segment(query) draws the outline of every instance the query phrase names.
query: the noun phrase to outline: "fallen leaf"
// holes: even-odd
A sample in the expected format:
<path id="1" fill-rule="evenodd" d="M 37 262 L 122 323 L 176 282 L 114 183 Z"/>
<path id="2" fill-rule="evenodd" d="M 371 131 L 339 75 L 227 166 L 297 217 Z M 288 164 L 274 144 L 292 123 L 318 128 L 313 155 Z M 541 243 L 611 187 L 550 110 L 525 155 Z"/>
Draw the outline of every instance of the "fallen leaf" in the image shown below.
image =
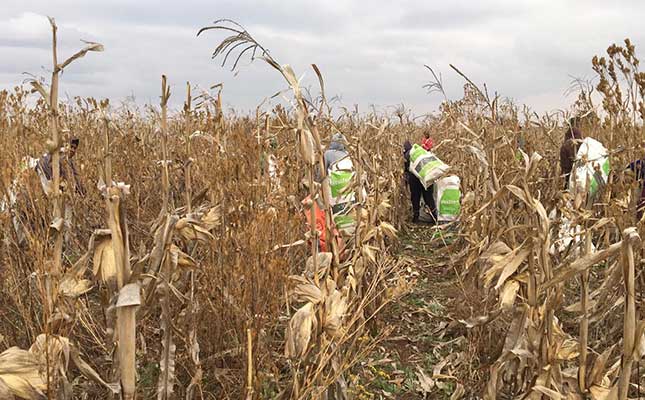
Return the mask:
<path id="1" fill-rule="evenodd" d="M 417 367 L 418 372 L 417 370 L 416 374 L 418 381 L 420 392 L 425 395 L 431 393 L 435 385 L 435 381 L 426 375 L 424 371 L 419 367 Z"/>

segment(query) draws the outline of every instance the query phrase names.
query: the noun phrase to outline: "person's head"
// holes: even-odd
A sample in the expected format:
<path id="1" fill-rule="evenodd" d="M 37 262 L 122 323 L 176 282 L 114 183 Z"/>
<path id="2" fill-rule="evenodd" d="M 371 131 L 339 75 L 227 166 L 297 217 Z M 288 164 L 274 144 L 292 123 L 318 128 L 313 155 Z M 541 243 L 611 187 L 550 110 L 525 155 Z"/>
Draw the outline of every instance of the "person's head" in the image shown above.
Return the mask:
<path id="1" fill-rule="evenodd" d="M 423 134 L 426 139 L 430 138 L 430 130 L 425 130 Z"/>
<path id="2" fill-rule="evenodd" d="M 331 142 L 336 142 L 344 144 L 346 143 L 346 139 L 344 135 L 342 133 L 338 132 L 337 132 L 332 135 Z"/>
<path id="3" fill-rule="evenodd" d="M 571 117 L 569 121 L 569 126 L 572 128 L 579 128 L 580 122 L 579 118 L 577 117 Z"/>
<path id="4" fill-rule="evenodd" d="M 412 146 L 410 140 L 406 140 L 403 145 L 404 152 L 407 152 L 411 150 Z"/>
<path id="5" fill-rule="evenodd" d="M 70 141 L 69 145 L 68 156 L 70 158 L 74 157 L 78 148 L 80 141 L 78 138 L 72 138 Z"/>
<path id="6" fill-rule="evenodd" d="M 264 148 L 268 150 L 276 150 L 278 146 L 277 141 L 278 140 L 274 137 L 272 137 L 270 138 L 265 140 L 264 143 Z"/>
<path id="7" fill-rule="evenodd" d="M 574 139 L 583 139 L 583 135 L 581 130 L 579 128 L 570 126 L 571 127 L 568 127 L 565 133 L 565 140 Z"/>
<path id="8" fill-rule="evenodd" d="M 345 136 L 339 132 L 337 132 L 333 134 L 331 139 L 329 148 L 332 150 L 345 150 L 345 146 L 347 143 Z"/>

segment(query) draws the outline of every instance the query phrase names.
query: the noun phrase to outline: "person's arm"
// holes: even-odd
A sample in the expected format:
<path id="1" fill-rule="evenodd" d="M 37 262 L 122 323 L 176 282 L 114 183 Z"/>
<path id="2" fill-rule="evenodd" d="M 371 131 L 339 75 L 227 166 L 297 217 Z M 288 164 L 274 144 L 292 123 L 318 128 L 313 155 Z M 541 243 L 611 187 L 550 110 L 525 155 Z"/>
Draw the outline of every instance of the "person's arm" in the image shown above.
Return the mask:
<path id="1" fill-rule="evenodd" d="M 65 156 L 61 153 L 59 160 L 59 169 L 60 179 L 62 180 L 66 180 L 67 178 L 67 167 L 69 164 L 65 162 L 66 160 Z"/>
<path id="2" fill-rule="evenodd" d="M 329 164 L 328 157 L 329 155 L 327 151 L 323 152 L 323 166 L 326 172 L 327 171 L 328 171 L 329 166 L 327 165 Z M 322 171 L 319 171 L 321 175 L 322 177 Z M 318 162 L 316 165 L 319 166 Z"/>
<path id="3" fill-rule="evenodd" d="M 409 173 L 410 175 L 409 169 L 410 163 L 409 159 L 409 155 L 405 155 L 404 158 L 404 165 L 403 178 L 407 184 L 408 180 L 409 182 Z"/>
<path id="4" fill-rule="evenodd" d="M 64 163 L 62 158 L 61 161 L 61 178 L 71 182 L 73 184 L 75 193 L 84 196 L 85 195 L 84 190 L 81 184 L 75 165 L 71 159 L 64 157 Z"/>
<path id="5" fill-rule="evenodd" d="M 565 142 L 562 146 L 560 152 L 560 165 L 562 174 L 568 177 L 573 167 L 573 160 L 572 149 L 569 142 Z"/>
<path id="6" fill-rule="evenodd" d="M 53 179 L 53 173 L 51 163 L 51 156 L 48 152 L 40 158 L 38 162 L 37 168 L 39 168 L 42 173 L 47 180 L 50 181 Z"/>

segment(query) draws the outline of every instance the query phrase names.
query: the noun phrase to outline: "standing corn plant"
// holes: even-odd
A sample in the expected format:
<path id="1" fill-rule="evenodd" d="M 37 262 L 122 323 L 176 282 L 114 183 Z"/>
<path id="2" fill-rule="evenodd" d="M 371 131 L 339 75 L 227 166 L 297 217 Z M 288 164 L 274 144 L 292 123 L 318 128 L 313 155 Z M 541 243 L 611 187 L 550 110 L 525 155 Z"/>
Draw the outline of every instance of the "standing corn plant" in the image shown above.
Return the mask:
<path id="1" fill-rule="evenodd" d="M 53 318 L 57 307 L 61 281 L 64 270 L 62 260 L 63 256 L 64 234 L 65 224 L 63 212 L 65 205 L 65 193 L 61 190 L 63 186 L 61 182 L 61 154 L 60 149 L 63 143 L 59 130 L 59 109 L 58 98 L 60 73 L 73 62 L 92 51 L 101 52 L 103 48 L 102 44 L 87 42 L 86 46 L 62 62 L 59 62 L 58 52 L 57 26 L 53 17 L 48 17 L 52 32 L 52 71 L 49 92 L 38 80 L 31 80 L 30 83 L 35 91 L 41 95 L 49 111 L 49 124 L 50 138 L 46 143 L 46 148 L 51 160 L 52 176 L 49 196 L 52 204 L 52 220 L 50 226 L 54 236 L 54 242 L 51 263 L 46 263 L 39 276 L 39 283 L 41 281 L 44 304 L 44 323 L 45 341 L 49 346 L 50 334 L 56 334 L 55 327 L 60 325 L 54 324 Z M 56 362 L 46 357 L 47 367 L 46 382 L 47 396 L 51 398 L 54 394 L 54 385 L 50 372 L 50 363 Z"/>
<path id="2" fill-rule="evenodd" d="M 59 76 L 62 71 L 74 61 L 84 56 L 90 51 L 99 52 L 104 50 L 101 44 L 88 42 L 86 47 L 76 53 L 60 64 L 58 60 L 57 39 L 57 26 L 53 17 L 49 17 L 52 33 L 52 72 L 49 92 L 38 80 L 31 80 L 30 83 L 46 102 L 49 112 L 49 128 L 51 136 L 46 143 L 47 152 L 51 155 L 52 169 L 52 180 L 50 197 L 52 201 L 52 220 L 51 224 L 54 234 L 54 245 L 51 268 L 45 275 L 46 310 L 51 317 L 56 301 L 57 284 L 55 280 L 59 278 L 63 270 L 62 265 L 63 244 L 65 224 L 63 220 L 64 194 L 61 190 L 61 172 L 60 168 L 61 156 L 60 149 L 62 145 L 59 129 L 59 109 L 58 104 Z"/>

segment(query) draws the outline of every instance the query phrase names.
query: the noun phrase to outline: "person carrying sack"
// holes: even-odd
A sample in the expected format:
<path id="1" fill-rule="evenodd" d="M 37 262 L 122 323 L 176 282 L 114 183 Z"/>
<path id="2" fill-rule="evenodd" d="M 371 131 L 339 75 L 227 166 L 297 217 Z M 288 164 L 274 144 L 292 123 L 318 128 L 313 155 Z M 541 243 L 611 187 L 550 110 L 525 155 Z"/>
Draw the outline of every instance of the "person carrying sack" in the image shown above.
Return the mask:
<path id="1" fill-rule="evenodd" d="M 420 201 L 423 196 L 425 204 L 430 208 L 433 222 L 436 222 L 436 207 L 433 194 L 434 184 L 425 189 L 419 178 L 410 172 L 410 152 L 412 148 L 412 144 L 409 140 L 405 140 L 403 151 L 404 163 L 404 174 L 403 176 L 409 187 L 411 195 L 412 210 L 413 214 L 412 222 L 415 223 L 419 222 L 420 208 Z"/>
<path id="2" fill-rule="evenodd" d="M 355 176 L 355 171 L 353 163 L 346 148 L 347 142 L 345 138 L 341 133 L 337 132 L 332 137 L 329 147 L 323 154 L 324 164 L 329 182 L 327 195 L 329 199 L 332 210 L 332 218 L 338 230 L 344 234 L 351 235 L 354 233 L 355 223 L 354 207 L 356 203 L 356 195 L 353 188 Z"/>

